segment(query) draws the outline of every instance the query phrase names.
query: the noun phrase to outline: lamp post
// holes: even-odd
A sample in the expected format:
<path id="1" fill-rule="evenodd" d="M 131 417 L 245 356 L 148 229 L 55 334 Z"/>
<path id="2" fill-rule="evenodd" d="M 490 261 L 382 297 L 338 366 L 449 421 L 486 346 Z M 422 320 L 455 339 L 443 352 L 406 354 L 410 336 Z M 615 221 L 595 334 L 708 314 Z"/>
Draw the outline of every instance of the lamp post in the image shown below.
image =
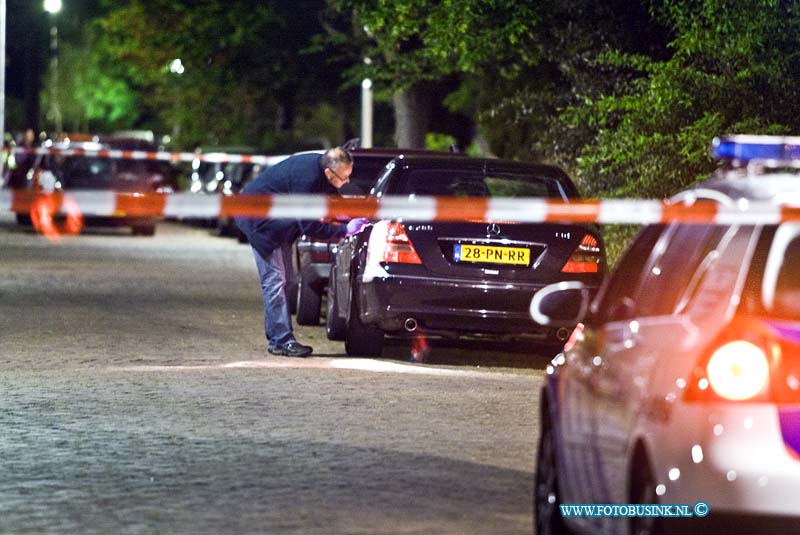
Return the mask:
<path id="1" fill-rule="evenodd" d="M 361 88 L 361 146 L 365 148 L 371 148 L 373 143 L 373 86 L 371 78 L 362 79 Z M 372 60 L 368 57 L 364 57 L 364 63 L 370 65 Z M 364 31 L 368 31 L 366 27 Z"/>
<path id="2" fill-rule="evenodd" d="M 371 148 L 373 143 L 372 135 L 373 133 L 373 115 L 372 92 L 372 80 L 366 77 L 362 82 L 361 86 L 362 90 L 361 111 L 361 146 L 365 148 Z"/>
<path id="3" fill-rule="evenodd" d="M 0 0 L 0 153 L 4 145 L 5 137 L 5 66 L 6 44 L 6 15 L 7 11 L 6 0 Z M 0 174 L 3 170 L 5 159 L 5 154 L 0 154 Z"/>
<path id="4" fill-rule="evenodd" d="M 180 88 L 178 85 L 177 97 L 175 103 L 175 121 L 173 127 L 172 140 L 176 142 L 179 138 L 181 126 L 182 97 Z M 179 57 L 171 61 L 168 67 L 170 73 L 180 77 L 185 71 L 185 67 Z"/>
<path id="5" fill-rule="evenodd" d="M 56 135 L 62 133 L 62 119 L 58 101 L 58 87 L 59 83 L 58 64 L 58 31 L 56 21 L 56 15 L 62 10 L 62 0 L 44 0 L 44 8 L 50 15 L 50 55 L 51 87 L 50 89 L 51 97 L 50 109 L 48 115 L 53 121 Z"/>

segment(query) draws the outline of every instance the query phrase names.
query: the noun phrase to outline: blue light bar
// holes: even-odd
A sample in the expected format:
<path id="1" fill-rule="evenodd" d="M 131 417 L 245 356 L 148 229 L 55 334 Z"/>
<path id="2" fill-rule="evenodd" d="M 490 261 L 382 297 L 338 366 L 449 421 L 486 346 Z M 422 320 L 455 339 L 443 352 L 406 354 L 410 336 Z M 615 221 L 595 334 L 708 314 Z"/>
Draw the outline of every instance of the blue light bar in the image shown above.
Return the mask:
<path id="1" fill-rule="evenodd" d="M 767 136 L 747 135 L 740 135 L 715 138 L 712 143 L 712 156 L 717 159 L 737 161 L 742 163 L 746 163 L 754 160 L 770 162 L 795 162 L 800 161 L 800 137 Z"/>

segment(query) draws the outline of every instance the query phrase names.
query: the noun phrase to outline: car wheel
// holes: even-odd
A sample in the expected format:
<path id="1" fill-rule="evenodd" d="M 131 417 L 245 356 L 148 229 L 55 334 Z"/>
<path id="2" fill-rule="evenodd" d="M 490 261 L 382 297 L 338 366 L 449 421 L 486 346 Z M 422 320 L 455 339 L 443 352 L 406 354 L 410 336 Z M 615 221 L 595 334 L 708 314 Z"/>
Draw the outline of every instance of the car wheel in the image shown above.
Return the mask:
<path id="1" fill-rule="evenodd" d="M 301 276 L 297 286 L 296 316 L 296 320 L 299 325 L 318 325 L 320 320 L 321 294 L 309 285 L 307 281 Z"/>
<path id="2" fill-rule="evenodd" d="M 338 315 L 337 311 L 336 292 L 336 280 L 333 266 L 330 271 L 329 280 L 327 291 L 326 322 L 326 335 L 329 340 L 341 341 L 345 340 L 347 331 L 347 324 L 344 318 Z"/>
<path id="3" fill-rule="evenodd" d="M 132 234 L 136 236 L 136 235 L 143 236 L 153 236 L 155 233 L 155 225 L 134 225 L 132 228 Z"/>
<path id="4" fill-rule="evenodd" d="M 32 224 L 32 220 L 30 215 L 28 214 L 17 213 L 16 216 L 16 220 L 18 225 L 25 226 L 31 226 Z"/>
<path id="5" fill-rule="evenodd" d="M 633 465 L 633 472 L 631 476 L 630 490 L 631 494 L 630 499 L 630 503 L 637 504 L 658 504 L 658 498 L 656 492 L 656 483 L 651 470 L 650 465 L 645 454 L 640 453 L 636 455 Z M 664 532 L 658 517 L 637 516 L 630 518 L 629 531 L 630 535 L 659 535 Z"/>
<path id="6" fill-rule="evenodd" d="M 559 342 L 555 343 L 535 343 L 529 346 L 533 349 L 533 353 L 538 356 L 549 358 L 553 358 L 559 353 L 563 351 L 564 346 L 564 342 Z"/>
<path id="7" fill-rule="evenodd" d="M 363 324 L 360 319 L 356 296 L 352 296 L 350 306 L 350 316 L 347 321 L 347 326 L 345 336 L 345 349 L 347 354 L 353 356 L 380 356 L 383 350 L 384 334 L 382 330 L 375 327 Z"/>
<path id="8" fill-rule="evenodd" d="M 295 315 L 297 312 L 298 288 L 298 284 L 295 280 L 295 282 L 287 282 L 287 286 L 285 287 L 286 297 L 287 302 L 289 307 L 289 311 L 291 315 Z"/>
<path id="9" fill-rule="evenodd" d="M 569 530 L 565 527 L 559 508 L 560 499 L 556 459 L 556 447 L 554 431 L 549 417 L 544 416 L 542 420 L 542 426 L 537 457 L 534 493 L 534 518 L 535 534 L 540 535 L 568 534 Z"/>

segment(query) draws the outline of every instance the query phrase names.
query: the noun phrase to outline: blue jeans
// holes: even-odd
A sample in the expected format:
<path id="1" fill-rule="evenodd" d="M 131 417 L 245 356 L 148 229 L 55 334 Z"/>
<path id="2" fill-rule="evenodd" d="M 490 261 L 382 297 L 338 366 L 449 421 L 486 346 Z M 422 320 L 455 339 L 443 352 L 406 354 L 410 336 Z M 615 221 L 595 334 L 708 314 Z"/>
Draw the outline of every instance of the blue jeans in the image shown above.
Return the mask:
<path id="1" fill-rule="evenodd" d="M 268 340 L 268 347 L 272 349 L 296 341 L 293 331 L 286 293 L 287 279 L 292 279 L 291 244 L 286 244 L 274 251 L 265 259 L 253 248 L 255 258 L 261 284 L 264 309 L 265 333 Z"/>

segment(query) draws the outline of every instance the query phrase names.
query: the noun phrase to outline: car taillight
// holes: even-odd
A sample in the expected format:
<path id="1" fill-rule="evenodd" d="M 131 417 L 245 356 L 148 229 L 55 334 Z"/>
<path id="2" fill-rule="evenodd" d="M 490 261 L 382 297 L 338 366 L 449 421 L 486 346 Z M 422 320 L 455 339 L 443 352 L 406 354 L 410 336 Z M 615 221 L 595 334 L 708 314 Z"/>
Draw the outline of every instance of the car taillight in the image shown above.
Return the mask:
<path id="1" fill-rule="evenodd" d="M 600 271 L 601 253 L 599 242 L 595 237 L 587 233 L 583 238 L 568 260 L 562 268 L 562 273 L 597 273 Z"/>
<path id="2" fill-rule="evenodd" d="M 736 320 L 722 337 L 711 346 L 694 370 L 686 391 L 686 400 L 691 401 L 752 401 L 782 403 L 800 403 L 800 346 L 777 335 L 770 325 L 758 320 Z"/>
<path id="3" fill-rule="evenodd" d="M 736 401 L 751 399 L 764 392 L 769 383 L 769 365 L 764 351 L 753 343 L 747 341 L 737 340 L 726 344 L 714 351 L 706 367 L 709 386 L 720 398 Z"/>
<path id="4" fill-rule="evenodd" d="M 417 264 L 422 264 L 421 260 L 409 238 L 401 222 L 392 222 L 387 225 L 382 244 L 382 251 L 379 258 L 379 262 Z M 374 229 L 373 234 L 377 231 L 380 229 Z"/>
<path id="5" fill-rule="evenodd" d="M 41 182 L 41 176 L 42 172 L 40 168 L 36 168 L 31 174 L 31 182 L 32 182 L 31 186 L 33 190 L 40 193 L 43 189 Z"/>

